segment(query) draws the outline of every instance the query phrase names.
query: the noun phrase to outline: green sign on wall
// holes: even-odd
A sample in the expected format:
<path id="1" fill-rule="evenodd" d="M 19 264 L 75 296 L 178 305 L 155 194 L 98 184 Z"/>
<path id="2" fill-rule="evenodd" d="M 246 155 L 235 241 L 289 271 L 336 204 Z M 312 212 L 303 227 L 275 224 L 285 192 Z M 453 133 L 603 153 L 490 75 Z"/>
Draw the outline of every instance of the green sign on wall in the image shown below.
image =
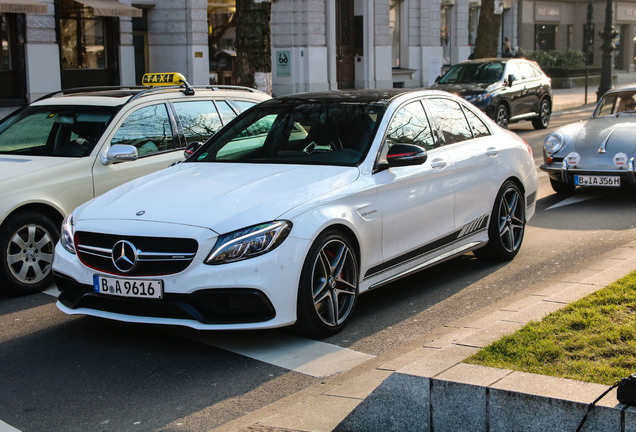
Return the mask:
<path id="1" fill-rule="evenodd" d="M 287 77 L 291 76 L 291 69 L 290 65 L 291 59 L 289 50 L 282 51 L 276 51 L 276 70 L 277 76 L 282 77 Z"/>

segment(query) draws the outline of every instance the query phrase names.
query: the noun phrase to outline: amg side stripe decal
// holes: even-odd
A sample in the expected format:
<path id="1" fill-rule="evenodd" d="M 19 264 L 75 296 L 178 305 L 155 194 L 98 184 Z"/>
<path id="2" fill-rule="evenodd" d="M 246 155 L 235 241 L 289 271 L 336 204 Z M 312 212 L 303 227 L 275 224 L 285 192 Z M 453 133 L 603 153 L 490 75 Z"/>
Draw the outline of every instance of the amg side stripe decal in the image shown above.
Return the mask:
<path id="1" fill-rule="evenodd" d="M 410 261 L 417 259 L 434 251 L 443 247 L 447 246 L 479 231 L 486 229 L 488 226 L 489 215 L 484 215 L 465 225 L 461 228 L 446 236 L 434 241 L 415 250 L 371 268 L 368 270 L 363 279 L 367 279 L 378 274 L 386 271 Z"/>
<path id="2" fill-rule="evenodd" d="M 462 228 L 458 236 L 458 239 L 463 237 L 476 231 L 479 229 L 483 228 L 483 224 L 485 220 L 487 220 L 488 215 L 483 215 L 482 217 L 468 224 Z"/>

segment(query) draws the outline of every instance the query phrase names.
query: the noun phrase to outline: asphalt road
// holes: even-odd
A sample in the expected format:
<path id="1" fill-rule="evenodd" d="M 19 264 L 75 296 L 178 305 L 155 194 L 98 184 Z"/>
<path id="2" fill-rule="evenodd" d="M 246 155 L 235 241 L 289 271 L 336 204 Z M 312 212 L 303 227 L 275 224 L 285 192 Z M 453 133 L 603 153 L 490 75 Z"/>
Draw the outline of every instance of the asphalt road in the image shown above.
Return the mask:
<path id="1" fill-rule="evenodd" d="M 320 382 L 326 377 L 351 368 L 377 356 L 389 356 L 428 332 L 509 297 L 519 295 L 533 286 L 546 283 L 560 274 L 579 270 L 596 257 L 636 238 L 635 215 L 636 197 L 632 191 L 583 190 L 565 201 L 553 193 L 546 176 L 541 175 L 537 213 L 528 225 L 522 250 L 514 261 L 502 264 L 481 261 L 468 254 L 360 297 L 352 322 L 340 334 L 319 342 L 301 338 L 283 330 L 251 332 L 205 333 L 167 328 L 132 325 L 82 317 L 69 317 L 56 310 L 54 292 L 18 298 L 0 298 L 0 431 L 207 431 L 261 407 Z M 534 131 L 529 124 L 511 125 L 512 129 L 529 142 L 539 165 L 543 139 L 553 127 L 588 116 L 590 111 L 573 111 L 554 114 L 549 131 Z"/>

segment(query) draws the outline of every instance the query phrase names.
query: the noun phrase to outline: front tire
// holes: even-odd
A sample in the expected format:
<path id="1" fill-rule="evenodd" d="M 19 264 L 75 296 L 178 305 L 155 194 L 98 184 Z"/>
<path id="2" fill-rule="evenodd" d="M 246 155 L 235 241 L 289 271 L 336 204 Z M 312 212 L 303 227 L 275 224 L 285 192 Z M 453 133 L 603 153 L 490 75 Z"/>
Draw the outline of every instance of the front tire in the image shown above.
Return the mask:
<path id="1" fill-rule="evenodd" d="M 531 121 L 535 129 L 544 129 L 548 127 L 550 121 L 551 109 L 550 105 L 547 99 L 542 99 L 539 110 L 539 116 Z"/>
<path id="2" fill-rule="evenodd" d="M 500 190 L 496 198 L 492 212 L 488 230 L 488 242 L 486 246 L 480 249 L 475 250 L 474 253 L 478 258 L 502 261 L 512 260 L 520 250 L 525 230 L 525 202 L 523 193 L 518 185 L 512 181 L 507 181 Z"/>
<path id="3" fill-rule="evenodd" d="M 353 311 L 357 300 L 359 272 L 358 260 L 349 240 L 343 235 L 336 231 L 326 231 L 317 238 L 310 249 L 302 269 L 299 286 L 297 310 L 297 320 L 295 327 L 299 332 L 314 337 L 326 337 L 337 333 L 345 326 Z"/>
<path id="4" fill-rule="evenodd" d="M 24 295 L 39 292 L 46 288 L 52 281 L 52 267 L 55 245 L 59 238 L 59 229 L 54 222 L 42 214 L 34 211 L 26 211 L 8 218 L 0 229 L 0 291 L 14 295 Z"/>
<path id="5" fill-rule="evenodd" d="M 500 126 L 503 128 L 507 129 L 508 128 L 509 120 L 509 115 L 508 108 L 503 104 L 499 104 L 495 112 L 495 122 Z"/>

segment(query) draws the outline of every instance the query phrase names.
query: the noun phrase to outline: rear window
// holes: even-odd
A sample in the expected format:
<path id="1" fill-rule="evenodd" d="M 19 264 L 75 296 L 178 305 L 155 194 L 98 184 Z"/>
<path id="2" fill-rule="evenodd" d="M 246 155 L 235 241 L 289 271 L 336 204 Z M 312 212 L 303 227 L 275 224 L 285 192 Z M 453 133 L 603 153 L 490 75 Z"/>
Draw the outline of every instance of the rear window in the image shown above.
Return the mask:
<path id="1" fill-rule="evenodd" d="M 65 157 L 80 157 L 87 156 L 91 152 L 118 108 L 110 107 L 76 106 L 31 106 L 5 119 L 0 126 L 0 154 Z"/>

